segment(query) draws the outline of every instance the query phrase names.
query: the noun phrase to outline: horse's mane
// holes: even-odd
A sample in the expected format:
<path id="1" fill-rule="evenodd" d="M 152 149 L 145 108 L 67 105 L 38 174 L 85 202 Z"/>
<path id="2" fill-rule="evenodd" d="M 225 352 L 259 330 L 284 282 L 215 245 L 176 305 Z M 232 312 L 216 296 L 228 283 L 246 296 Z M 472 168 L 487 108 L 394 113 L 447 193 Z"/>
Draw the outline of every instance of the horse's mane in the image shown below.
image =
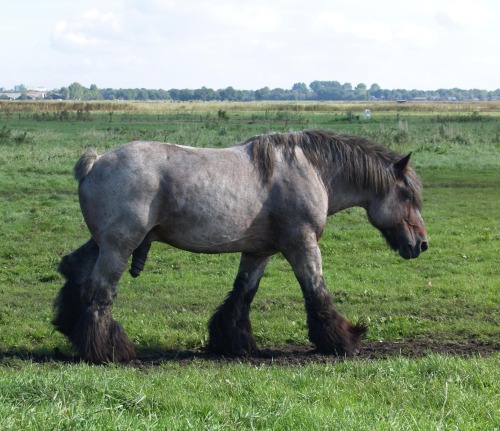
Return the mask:
<path id="1" fill-rule="evenodd" d="M 263 179 L 271 178 L 275 168 L 275 151 L 279 150 L 283 152 L 285 159 L 295 159 L 295 149 L 299 147 L 311 164 L 321 171 L 336 169 L 342 172 L 348 182 L 359 188 L 368 188 L 378 194 L 387 191 L 395 179 L 395 171 L 392 165 L 401 159 L 402 155 L 365 138 L 347 134 L 338 134 L 330 131 L 318 130 L 305 130 L 300 132 L 280 133 L 271 133 L 255 136 L 247 140 L 244 144 L 250 143 L 252 147 L 252 153 L 253 159 Z M 420 197 L 420 180 L 411 167 L 405 173 L 405 181 L 414 189 L 416 197 Z"/>

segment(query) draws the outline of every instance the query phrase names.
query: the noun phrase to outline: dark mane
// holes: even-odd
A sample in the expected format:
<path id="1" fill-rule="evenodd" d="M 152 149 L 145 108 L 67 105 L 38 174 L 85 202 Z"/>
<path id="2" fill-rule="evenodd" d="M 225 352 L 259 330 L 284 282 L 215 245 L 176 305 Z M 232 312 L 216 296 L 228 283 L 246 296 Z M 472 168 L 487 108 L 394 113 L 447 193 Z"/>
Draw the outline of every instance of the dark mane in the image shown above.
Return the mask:
<path id="1" fill-rule="evenodd" d="M 300 148 L 310 163 L 322 172 L 333 169 L 342 171 L 346 179 L 352 184 L 359 188 L 367 188 L 372 190 L 376 193 L 382 193 L 388 189 L 395 179 L 393 164 L 401 159 L 402 155 L 362 137 L 346 134 L 337 134 L 331 131 L 315 130 L 306 130 L 301 132 L 279 133 L 271 133 L 255 136 L 249 139 L 244 143 L 251 143 L 253 159 L 263 179 L 267 179 L 272 176 L 275 166 L 275 150 L 282 151 L 285 159 L 294 159 L 296 148 Z M 420 181 L 412 169 L 408 169 L 406 181 L 415 191 L 420 191 Z"/>

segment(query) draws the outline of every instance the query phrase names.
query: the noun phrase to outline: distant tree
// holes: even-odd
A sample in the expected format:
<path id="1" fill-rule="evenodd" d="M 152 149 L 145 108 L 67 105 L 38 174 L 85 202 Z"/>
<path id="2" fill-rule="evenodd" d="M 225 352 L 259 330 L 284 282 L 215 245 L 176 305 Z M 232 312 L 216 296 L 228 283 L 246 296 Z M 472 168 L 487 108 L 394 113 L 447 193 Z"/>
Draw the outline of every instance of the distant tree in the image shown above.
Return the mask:
<path id="1" fill-rule="evenodd" d="M 414 90 L 409 91 L 409 98 L 412 99 L 419 98 L 426 99 L 430 98 L 430 94 L 428 94 L 428 92 L 420 90 L 412 89 Z"/>
<path id="2" fill-rule="evenodd" d="M 265 100 L 269 100 L 269 96 L 271 91 L 269 87 L 263 87 L 263 88 L 256 90 L 254 96 L 257 101 Z"/>
<path id="3" fill-rule="evenodd" d="M 134 100 L 138 100 L 145 101 L 149 100 L 149 93 L 147 89 L 146 89 L 143 88 L 138 90 L 134 99 Z"/>
<path id="4" fill-rule="evenodd" d="M 206 101 L 210 101 L 217 100 L 218 96 L 216 92 L 213 89 L 205 87 L 205 86 L 200 89 L 195 90 L 193 95 L 196 101 L 197 100 Z"/>
<path id="5" fill-rule="evenodd" d="M 358 100 L 367 100 L 368 98 L 367 88 L 366 84 L 362 83 L 359 83 L 355 88 L 355 99 Z"/>
<path id="6" fill-rule="evenodd" d="M 338 100 L 350 100 L 354 99 L 354 95 L 352 85 L 349 83 L 344 83 L 341 87 L 341 94 Z"/>
<path id="7" fill-rule="evenodd" d="M 341 84 L 337 81 L 313 81 L 309 86 L 314 93 L 314 98 L 318 100 L 342 100 L 342 88 Z"/>
<path id="8" fill-rule="evenodd" d="M 63 100 L 69 100 L 70 98 L 70 92 L 69 88 L 65 87 L 62 87 L 61 89 L 61 93 L 63 97 Z"/>
<path id="9" fill-rule="evenodd" d="M 148 92 L 147 93 L 148 100 L 169 100 L 171 99 L 169 94 L 168 91 L 160 89 L 157 90 L 153 89 L 148 89 L 144 91 Z M 142 97 L 139 91 L 138 96 L 138 97 Z"/>
<path id="10" fill-rule="evenodd" d="M 20 88 L 20 93 L 21 93 L 18 99 L 19 100 L 27 100 L 29 99 L 28 92 L 27 88 L 23 85 L 21 85 Z"/>
<path id="11" fill-rule="evenodd" d="M 179 99 L 179 94 L 180 90 L 176 89 L 169 89 L 168 92 L 169 93 L 172 100 L 178 101 Z"/>
<path id="12" fill-rule="evenodd" d="M 242 90 L 241 93 L 241 100 L 244 101 L 255 101 L 255 91 L 251 90 Z"/>
<path id="13" fill-rule="evenodd" d="M 472 95 L 472 99 L 484 101 L 487 100 L 488 96 L 488 92 L 486 90 L 474 89 L 472 90 L 471 91 Z"/>
<path id="14" fill-rule="evenodd" d="M 371 85 L 369 91 L 368 89 L 369 97 L 380 98 L 381 96 L 381 89 L 379 85 L 375 83 Z"/>
<path id="15" fill-rule="evenodd" d="M 407 90 L 403 89 L 396 89 L 391 91 L 392 97 L 389 99 L 396 100 L 408 100 L 412 97 L 409 97 L 409 93 Z"/>
<path id="16" fill-rule="evenodd" d="M 136 89 L 119 89 L 117 93 L 119 99 L 128 100 L 137 100 L 138 91 L 140 90 Z"/>
<path id="17" fill-rule="evenodd" d="M 104 89 L 100 90 L 102 96 L 104 100 L 115 100 L 116 98 L 116 90 L 109 88 Z"/>
<path id="18" fill-rule="evenodd" d="M 242 93 L 236 90 L 231 86 L 224 89 L 219 90 L 219 96 L 221 100 L 230 101 L 237 101 L 242 99 Z"/>
<path id="19" fill-rule="evenodd" d="M 179 100 L 184 101 L 189 101 L 194 100 L 194 91 L 190 89 L 181 89 L 179 92 Z"/>
<path id="20" fill-rule="evenodd" d="M 104 99 L 100 91 L 95 84 L 92 84 L 88 90 L 84 88 L 83 95 L 83 99 L 86 100 L 100 100 Z"/>
<path id="21" fill-rule="evenodd" d="M 337 81 L 312 81 L 308 87 L 305 83 L 296 83 L 289 89 L 264 87 L 257 90 L 237 90 L 232 87 L 216 90 L 204 87 L 195 90 L 185 89 L 156 90 L 152 89 L 115 89 L 109 88 L 100 90 L 94 83 L 88 89 L 75 82 L 69 86 L 48 92 L 46 97 L 50 99 L 115 100 L 168 100 L 189 101 L 194 100 L 207 101 L 216 100 L 239 101 L 268 100 L 367 100 L 372 97 L 383 100 L 411 100 L 417 97 L 424 97 L 430 100 L 500 100 L 500 89 L 489 91 L 478 89 L 465 90 L 457 88 L 432 90 L 433 91 L 397 89 L 383 89 L 377 84 L 372 84 L 369 89 L 364 83 L 358 84 L 354 89 L 350 83 L 341 84 Z M 28 98 L 26 90 L 22 97 Z"/>
<path id="22" fill-rule="evenodd" d="M 298 100 L 306 100 L 310 98 L 312 94 L 312 93 L 305 83 L 295 83 L 292 87 L 292 91 L 295 99 Z"/>
<path id="23" fill-rule="evenodd" d="M 69 99 L 76 100 L 80 100 L 83 98 L 84 92 L 84 87 L 80 84 L 75 82 L 68 86 L 69 94 Z"/>
<path id="24" fill-rule="evenodd" d="M 285 90 L 281 88 L 275 88 L 270 91 L 269 98 L 271 100 L 289 100 L 293 98 L 293 93 L 289 90 Z"/>
<path id="25" fill-rule="evenodd" d="M 171 97 L 168 91 L 161 89 L 158 90 L 159 99 L 162 100 L 171 100 Z"/>

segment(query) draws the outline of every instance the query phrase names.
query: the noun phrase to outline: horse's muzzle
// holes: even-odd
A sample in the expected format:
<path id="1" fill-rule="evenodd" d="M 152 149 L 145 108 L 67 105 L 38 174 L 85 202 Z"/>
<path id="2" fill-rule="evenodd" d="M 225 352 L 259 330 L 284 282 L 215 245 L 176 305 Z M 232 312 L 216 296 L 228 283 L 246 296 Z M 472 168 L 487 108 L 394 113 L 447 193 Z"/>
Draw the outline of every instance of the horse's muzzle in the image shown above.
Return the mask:
<path id="1" fill-rule="evenodd" d="M 405 234 L 393 229 L 386 229 L 381 231 L 388 244 L 394 251 L 398 251 L 400 256 L 406 259 L 410 259 L 417 258 L 423 252 L 427 250 L 429 246 L 427 236 L 423 232 L 416 235 L 414 242 Z"/>
<path id="2" fill-rule="evenodd" d="M 405 259 L 410 259 L 419 257 L 421 253 L 427 250 L 429 246 L 427 239 L 422 241 L 418 241 L 415 245 L 411 244 L 402 244 L 399 248 L 399 255 Z"/>

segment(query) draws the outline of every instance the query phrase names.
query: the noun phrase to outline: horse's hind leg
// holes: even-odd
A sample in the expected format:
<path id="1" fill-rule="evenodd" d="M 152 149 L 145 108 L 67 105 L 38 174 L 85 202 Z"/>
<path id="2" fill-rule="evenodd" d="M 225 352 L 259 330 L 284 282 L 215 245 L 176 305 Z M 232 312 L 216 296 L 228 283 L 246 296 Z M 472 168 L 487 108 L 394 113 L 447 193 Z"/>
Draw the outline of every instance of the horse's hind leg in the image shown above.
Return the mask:
<path id="1" fill-rule="evenodd" d="M 125 268 L 129 254 L 112 248 L 101 246 L 98 259 L 82 291 L 82 297 L 84 304 L 84 309 L 72 334 L 71 339 L 83 359 L 93 363 L 114 362 L 128 363 L 136 357 L 134 348 L 121 325 L 112 318 L 110 307 L 116 294 L 116 286 Z"/>
<path id="2" fill-rule="evenodd" d="M 249 316 L 251 303 L 258 289 L 259 283 L 270 257 L 257 257 L 242 253 L 239 269 L 232 290 L 228 295 L 224 303 L 219 307 L 211 318 L 209 324 L 209 341 L 207 349 L 212 352 L 220 354 L 248 354 L 258 349 L 253 336 Z"/>
<path id="3" fill-rule="evenodd" d="M 52 322 L 56 329 L 65 335 L 71 338 L 80 317 L 85 309 L 85 305 L 82 300 L 82 289 L 96 262 L 99 253 L 99 249 L 92 237 L 89 241 L 73 252 L 63 257 L 57 270 L 67 279 L 59 293 L 54 303 L 54 307 L 56 314 Z"/>
<path id="4" fill-rule="evenodd" d="M 366 331 L 365 325 L 361 323 L 354 325 L 350 324 L 342 315 L 337 312 L 326 288 L 322 272 L 321 254 L 314 235 L 301 246 L 292 245 L 282 252 L 291 264 L 302 290 L 304 296 L 307 315 L 307 321 L 309 332 L 309 338 L 316 346 L 318 350 L 324 353 L 342 356 L 356 353 L 360 342 Z"/>

